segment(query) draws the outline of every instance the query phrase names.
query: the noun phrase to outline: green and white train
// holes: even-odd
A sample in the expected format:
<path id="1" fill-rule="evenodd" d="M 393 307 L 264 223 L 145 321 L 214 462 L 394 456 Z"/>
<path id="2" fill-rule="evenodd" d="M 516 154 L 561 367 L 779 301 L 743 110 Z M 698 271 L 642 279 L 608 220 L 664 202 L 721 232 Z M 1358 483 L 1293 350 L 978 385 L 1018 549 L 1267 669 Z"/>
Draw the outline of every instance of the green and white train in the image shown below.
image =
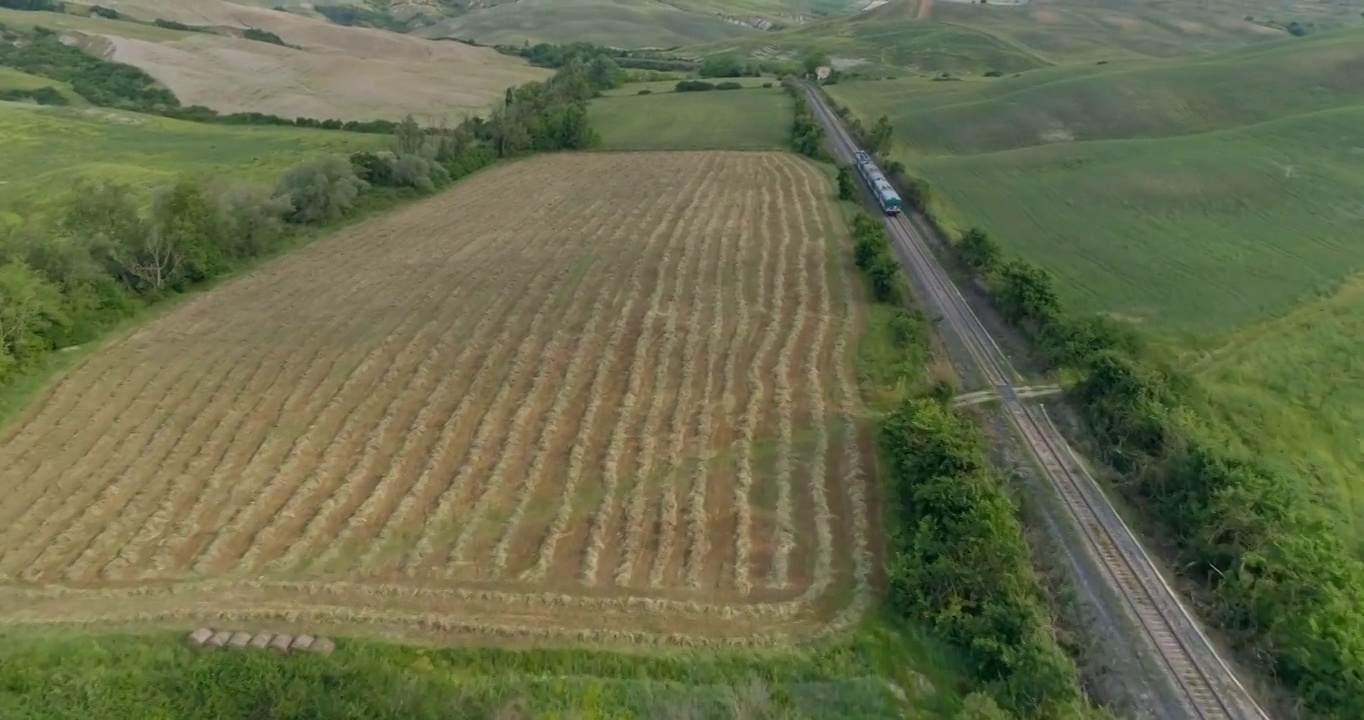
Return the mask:
<path id="1" fill-rule="evenodd" d="M 901 213 L 902 203 L 901 198 L 879 169 L 870 155 L 863 151 L 857 151 L 855 157 L 855 164 L 857 171 L 874 195 L 878 204 L 885 214 L 893 216 Z"/>

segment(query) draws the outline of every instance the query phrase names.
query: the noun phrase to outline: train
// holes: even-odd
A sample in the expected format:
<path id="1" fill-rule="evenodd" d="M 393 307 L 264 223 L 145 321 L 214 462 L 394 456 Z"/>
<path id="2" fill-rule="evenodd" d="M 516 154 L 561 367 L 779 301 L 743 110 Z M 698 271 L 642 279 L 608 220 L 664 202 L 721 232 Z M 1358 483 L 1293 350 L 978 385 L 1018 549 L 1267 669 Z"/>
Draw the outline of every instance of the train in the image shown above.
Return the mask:
<path id="1" fill-rule="evenodd" d="M 874 195 L 878 204 L 884 213 L 891 216 L 898 215 L 902 208 L 902 200 L 876 164 L 870 154 L 864 151 L 857 151 L 855 155 L 855 164 L 857 172 L 862 178 Z"/>

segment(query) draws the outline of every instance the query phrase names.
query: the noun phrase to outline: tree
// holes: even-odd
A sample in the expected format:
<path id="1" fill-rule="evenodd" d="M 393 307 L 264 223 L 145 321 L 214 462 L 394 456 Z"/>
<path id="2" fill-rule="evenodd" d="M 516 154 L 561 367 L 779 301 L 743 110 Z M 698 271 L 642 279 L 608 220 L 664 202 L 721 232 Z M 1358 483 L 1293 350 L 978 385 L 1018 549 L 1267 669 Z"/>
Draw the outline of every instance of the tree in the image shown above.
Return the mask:
<path id="1" fill-rule="evenodd" d="M 812 76 L 816 75 L 818 68 L 830 65 L 830 59 L 827 53 L 813 49 L 802 58 L 802 68 L 807 76 Z"/>
<path id="2" fill-rule="evenodd" d="M 994 240 L 982 229 L 973 227 L 964 234 L 958 244 L 958 250 L 964 261 L 977 272 L 988 273 L 994 269 L 1002 257 L 1002 250 Z"/>
<path id="3" fill-rule="evenodd" d="M 10 262 L 0 267 L 0 351 L 5 357 L 0 359 L 0 372 L 6 366 L 20 365 L 52 349 L 51 337 L 54 332 L 67 324 L 60 289 L 23 262 Z"/>
<path id="4" fill-rule="evenodd" d="M 837 175 L 838 199 L 850 201 L 856 199 L 856 191 L 850 170 L 846 167 L 840 167 Z"/>
<path id="5" fill-rule="evenodd" d="M 402 118 L 395 130 L 395 139 L 394 152 L 399 155 L 415 155 L 421 150 L 425 142 L 425 135 L 412 115 L 408 114 Z"/>
<path id="6" fill-rule="evenodd" d="M 887 116 L 881 115 L 869 136 L 869 148 L 872 153 L 879 155 L 884 155 L 891 152 L 893 129 Z"/>
<path id="7" fill-rule="evenodd" d="M 331 156 L 299 165 L 284 175 L 276 186 L 274 197 L 288 198 L 291 208 L 286 217 L 291 222 L 298 224 L 325 224 L 341 218 L 351 207 L 362 190 L 368 187 L 368 183 L 356 177 L 350 163 L 342 158 Z"/>

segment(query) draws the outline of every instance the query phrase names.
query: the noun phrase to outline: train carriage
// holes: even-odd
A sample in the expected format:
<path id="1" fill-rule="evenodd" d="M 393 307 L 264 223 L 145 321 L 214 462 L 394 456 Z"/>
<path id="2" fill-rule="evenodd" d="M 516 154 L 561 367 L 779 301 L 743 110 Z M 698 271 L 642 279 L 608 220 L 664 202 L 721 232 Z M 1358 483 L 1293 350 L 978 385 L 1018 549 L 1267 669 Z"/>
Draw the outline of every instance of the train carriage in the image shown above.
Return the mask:
<path id="1" fill-rule="evenodd" d="M 893 216 L 899 214 L 902 208 L 902 200 L 868 153 L 864 151 L 857 151 L 855 158 L 856 170 L 875 197 L 879 206 L 885 214 Z"/>

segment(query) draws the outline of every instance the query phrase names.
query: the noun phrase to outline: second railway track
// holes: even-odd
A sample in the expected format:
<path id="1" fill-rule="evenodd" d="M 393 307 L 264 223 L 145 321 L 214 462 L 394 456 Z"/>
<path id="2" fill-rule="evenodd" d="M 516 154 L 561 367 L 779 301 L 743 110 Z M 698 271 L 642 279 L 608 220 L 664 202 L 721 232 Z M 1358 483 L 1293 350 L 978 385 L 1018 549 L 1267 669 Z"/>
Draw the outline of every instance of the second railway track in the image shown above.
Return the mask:
<path id="1" fill-rule="evenodd" d="M 1019 375 L 939 263 L 910 219 L 904 215 L 884 218 L 890 237 L 925 301 L 930 302 L 950 325 L 984 380 L 998 392 L 1008 419 L 1035 458 L 1083 541 L 1087 552 L 1132 617 L 1163 666 L 1168 685 L 1190 719 L 1268 720 L 1268 716 L 1255 702 L 1221 658 L 1091 476 L 1041 406 L 1027 405 L 1012 392 Z M 857 147 L 814 88 L 804 87 L 812 109 L 825 127 L 841 163 L 850 161 Z"/>

